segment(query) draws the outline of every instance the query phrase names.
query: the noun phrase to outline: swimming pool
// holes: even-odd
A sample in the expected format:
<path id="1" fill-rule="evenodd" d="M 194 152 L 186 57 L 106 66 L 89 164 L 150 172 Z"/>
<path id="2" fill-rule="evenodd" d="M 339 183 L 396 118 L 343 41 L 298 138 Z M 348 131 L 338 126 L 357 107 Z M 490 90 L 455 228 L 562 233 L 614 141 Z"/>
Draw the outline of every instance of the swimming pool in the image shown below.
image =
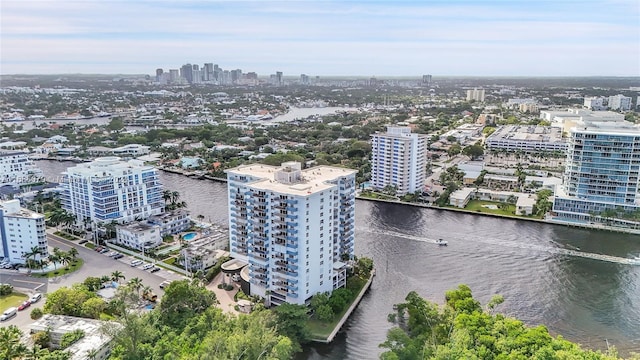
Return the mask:
<path id="1" fill-rule="evenodd" d="M 191 232 L 184 235 L 183 234 L 183 239 L 186 241 L 190 241 L 194 239 L 196 237 L 197 233 L 193 232 Z"/>

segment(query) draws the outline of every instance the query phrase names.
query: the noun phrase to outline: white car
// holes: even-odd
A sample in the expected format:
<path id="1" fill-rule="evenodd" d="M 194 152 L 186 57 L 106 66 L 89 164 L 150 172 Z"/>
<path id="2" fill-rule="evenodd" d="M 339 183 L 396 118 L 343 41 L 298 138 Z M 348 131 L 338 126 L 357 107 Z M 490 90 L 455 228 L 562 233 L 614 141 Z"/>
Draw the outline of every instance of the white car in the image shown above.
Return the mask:
<path id="1" fill-rule="evenodd" d="M 132 268 L 133 267 L 136 267 L 143 263 L 143 261 L 139 260 L 132 260 L 130 264 Z"/>
<path id="2" fill-rule="evenodd" d="M 152 268 L 154 265 L 150 263 L 147 263 L 143 265 L 142 268 L 143 270 L 147 270 Z"/>
<path id="3" fill-rule="evenodd" d="M 35 303 L 39 301 L 42 297 L 42 294 L 38 293 L 34 293 L 29 300 L 31 303 Z"/>

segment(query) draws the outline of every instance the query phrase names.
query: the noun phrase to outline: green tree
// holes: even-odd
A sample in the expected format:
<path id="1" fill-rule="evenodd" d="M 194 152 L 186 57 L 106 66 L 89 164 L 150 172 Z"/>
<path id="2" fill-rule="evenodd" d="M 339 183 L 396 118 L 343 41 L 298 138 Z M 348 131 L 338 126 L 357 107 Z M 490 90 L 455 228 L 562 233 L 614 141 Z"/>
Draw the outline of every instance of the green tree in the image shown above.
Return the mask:
<path id="1" fill-rule="evenodd" d="M 292 340 L 294 344 L 303 344 L 309 341 L 310 337 L 310 331 L 308 327 L 308 308 L 303 305 L 290 304 L 286 303 L 276 307 L 274 310 L 277 320 L 278 329 L 278 333 L 287 337 Z"/>
<path id="2" fill-rule="evenodd" d="M 17 359 L 21 359 L 28 353 L 28 349 L 20 340 L 22 333 L 19 328 L 14 325 L 10 325 L 5 327 L 0 327 L 0 359 L 6 359 L 10 360 Z"/>
<path id="3" fill-rule="evenodd" d="M 473 145 L 466 146 L 462 151 L 463 154 L 468 156 L 473 160 L 474 160 L 480 157 L 484 154 L 484 149 L 481 145 L 477 144 L 473 144 Z"/>
<path id="4" fill-rule="evenodd" d="M 56 315 L 66 315 L 82 317 L 84 316 L 82 309 L 84 303 L 91 298 L 97 298 L 96 294 L 90 291 L 83 284 L 76 284 L 71 287 L 63 287 L 47 295 L 46 301 L 43 308 L 44 312 Z"/>
<path id="5" fill-rule="evenodd" d="M 216 297 L 214 293 L 199 285 L 193 284 L 186 280 L 175 281 L 170 284 L 164 289 L 165 293 L 161 301 L 159 308 L 161 316 L 160 317 L 161 322 L 167 325 L 180 328 L 185 324 L 187 320 L 195 315 L 203 312 L 209 307 L 217 303 Z"/>

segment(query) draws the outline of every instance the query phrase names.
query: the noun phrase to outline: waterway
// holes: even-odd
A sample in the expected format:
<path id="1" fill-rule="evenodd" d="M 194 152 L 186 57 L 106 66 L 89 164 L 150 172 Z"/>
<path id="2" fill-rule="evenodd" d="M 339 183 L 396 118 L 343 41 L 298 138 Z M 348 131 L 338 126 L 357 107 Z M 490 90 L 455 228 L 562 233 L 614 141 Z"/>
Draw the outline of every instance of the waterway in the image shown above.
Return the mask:
<path id="1" fill-rule="evenodd" d="M 293 107 L 285 114 L 280 115 L 269 121 L 265 121 L 265 123 L 270 123 L 289 122 L 300 119 L 304 119 L 310 116 L 319 116 L 331 114 L 341 111 L 355 111 L 355 108 L 341 107 L 298 108 Z M 35 120 L 28 120 L 17 122 L 4 122 L 3 124 L 7 126 L 15 125 L 16 126 L 22 126 L 22 130 L 30 130 L 40 125 L 55 123 L 61 125 L 72 123 L 84 125 L 106 125 L 111 121 L 111 117 L 95 117 L 95 118 L 76 120 L 53 119 Z M 140 127 L 128 127 L 128 129 L 136 129 Z"/>
<path id="2" fill-rule="evenodd" d="M 332 344 L 308 346 L 298 359 L 312 360 L 327 359 L 375 359 L 382 350 L 378 348 L 391 325 L 386 320 L 394 304 L 402 301 L 408 292 L 414 290 L 427 299 L 440 303 L 444 303 L 444 292 L 462 283 L 469 285 L 477 298 L 484 304 L 495 294 L 502 294 L 506 300 L 498 309 L 505 314 L 519 318 L 529 325 L 545 324 L 551 332 L 594 349 L 606 349 L 606 344 L 615 345 L 623 355 L 640 350 L 640 266 L 630 264 L 630 259 L 640 254 L 640 236 L 572 228 L 562 226 L 488 217 L 441 210 L 363 201 L 356 201 L 356 254 L 373 258 L 377 267 L 377 275 L 370 290 L 336 339 Z M 201 214 L 214 223 L 227 225 L 226 184 L 161 172 L 161 179 L 166 188 L 179 191 L 194 216 Z M 71 162 L 37 161 L 47 178 L 56 178 Z M 449 241 L 448 247 L 439 247 L 434 242 L 438 237 Z"/>

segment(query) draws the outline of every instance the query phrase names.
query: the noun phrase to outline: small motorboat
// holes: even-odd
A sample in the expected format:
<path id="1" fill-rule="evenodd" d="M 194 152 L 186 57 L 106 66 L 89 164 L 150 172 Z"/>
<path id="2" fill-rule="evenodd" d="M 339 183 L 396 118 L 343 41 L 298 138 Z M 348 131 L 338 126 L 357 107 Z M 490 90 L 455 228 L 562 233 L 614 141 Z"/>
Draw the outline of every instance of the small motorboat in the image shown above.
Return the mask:
<path id="1" fill-rule="evenodd" d="M 440 238 L 441 239 L 436 240 L 436 242 L 435 243 L 440 246 L 447 246 L 448 244 L 448 242 Z"/>

